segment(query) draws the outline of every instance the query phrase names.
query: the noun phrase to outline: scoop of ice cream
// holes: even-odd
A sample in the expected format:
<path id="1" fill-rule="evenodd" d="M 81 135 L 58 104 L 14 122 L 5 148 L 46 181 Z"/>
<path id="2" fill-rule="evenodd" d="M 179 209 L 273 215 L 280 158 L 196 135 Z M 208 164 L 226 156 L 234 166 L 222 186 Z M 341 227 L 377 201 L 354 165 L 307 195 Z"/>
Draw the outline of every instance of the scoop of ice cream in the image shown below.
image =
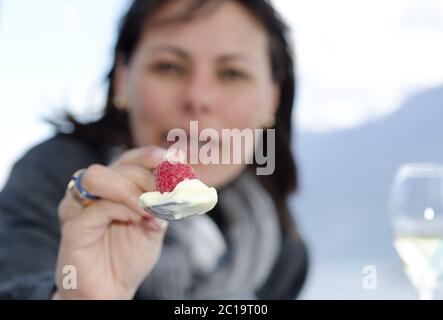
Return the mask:
<path id="1" fill-rule="evenodd" d="M 172 213 L 176 220 L 184 218 L 195 214 L 200 215 L 210 211 L 216 205 L 218 198 L 216 188 L 206 186 L 203 182 L 198 179 L 185 179 L 177 184 L 171 192 L 164 192 L 162 193 L 158 191 L 144 193 L 139 198 L 139 203 L 143 208 L 152 209 L 163 207 Z"/>

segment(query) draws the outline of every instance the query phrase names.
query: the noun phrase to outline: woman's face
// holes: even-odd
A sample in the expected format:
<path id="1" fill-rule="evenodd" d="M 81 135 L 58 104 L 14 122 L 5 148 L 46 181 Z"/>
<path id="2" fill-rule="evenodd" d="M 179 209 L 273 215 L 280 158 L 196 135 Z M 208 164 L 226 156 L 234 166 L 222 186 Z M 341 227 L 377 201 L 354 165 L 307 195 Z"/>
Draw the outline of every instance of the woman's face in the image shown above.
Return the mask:
<path id="1" fill-rule="evenodd" d="M 168 142 L 166 136 L 171 129 L 180 128 L 189 133 L 190 121 L 198 121 L 198 129 L 213 128 L 220 134 L 223 129 L 250 129 L 263 128 L 275 113 L 279 98 L 279 89 L 272 79 L 268 47 L 268 38 L 265 30 L 244 7 L 233 1 L 228 1 L 213 10 L 187 22 L 153 27 L 147 27 L 128 65 L 118 63 L 115 81 L 116 94 L 126 100 L 132 132 L 136 146 L 157 145 L 167 148 L 174 142 Z M 195 164 L 194 166 L 202 181 L 212 186 L 222 186 L 237 176 L 244 168 L 245 164 Z M 167 18 L 181 10 L 187 1 L 173 1 L 160 10 L 155 16 L 154 20 Z M 220 156 L 226 149 L 219 147 Z"/>

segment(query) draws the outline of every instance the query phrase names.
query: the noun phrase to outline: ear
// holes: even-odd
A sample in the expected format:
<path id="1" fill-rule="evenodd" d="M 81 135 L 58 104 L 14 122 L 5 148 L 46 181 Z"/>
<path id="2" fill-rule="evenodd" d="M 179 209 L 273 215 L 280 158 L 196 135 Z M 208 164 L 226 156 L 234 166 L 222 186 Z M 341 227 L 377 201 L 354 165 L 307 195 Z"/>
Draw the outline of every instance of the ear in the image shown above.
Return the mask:
<path id="1" fill-rule="evenodd" d="M 123 58 L 119 54 L 116 59 L 113 77 L 114 90 L 114 94 L 115 96 L 125 100 L 127 99 L 127 65 L 123 62 Z"/>
<path id="2" fill-rule="evenodd" d="M 280 97 L 281 95 L 280 90 L 280 86 L 278 83 L 274 83 L 272 87 L 271 95 L 270 100 L 270 106 L 266 112 L 265 112 L 263 121 L 264 127 L 272 127 L 275 123 L 275 119 L 276 115 L 280 102 Z"/>
<path id="3" fill-rule="evenodd" d="M 271 108 L 272 115 L 275 115 L 278 109 L 280 103 L 281 95 L 281 86 L 279 83 L 275 83 L 273 84 L 272 93 L 272 110 Z"/>

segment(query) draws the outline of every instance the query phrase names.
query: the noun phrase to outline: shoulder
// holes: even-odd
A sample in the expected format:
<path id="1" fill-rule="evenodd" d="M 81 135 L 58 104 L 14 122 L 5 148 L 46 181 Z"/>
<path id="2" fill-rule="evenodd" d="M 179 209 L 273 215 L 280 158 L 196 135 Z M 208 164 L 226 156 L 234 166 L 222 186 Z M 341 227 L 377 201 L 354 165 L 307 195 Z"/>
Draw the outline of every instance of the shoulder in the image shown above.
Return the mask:
<path id="1" fill-rule="evenodd" d="M 13 167 L 12 174 L 15 171 L 24 172 L 28 172 L 32 171 L 34 175 L 43 174 L 52 174 L 59 175 L 66 179 L 65 175 L 70 175 L 76 170 L 87 166 L 93 163 L 103 163 L 105 160 L 104 154 L 102 150 L 93 146 L 82 140 L 68 134 L 58 133 L 52 137 L 32 147 L 17 161 Z"/>
<path id="2" fill-rule="evenodd" d="M 103 162 L 102 152 L 82 141 L 67 134 L 58 133 L 52 137 L 30 148 L 13 166 L 4 188 L 1 194 L 5 197 L 31 190 L 35 193 L 39 192 L 63 189 L 69 180 L 72 174 L 78 169 L 89 166 L 90 164 Z"/>
<path id="3" fill-rule="evenodd" d="M 84 141 L 68 134 L 58 133 L 52 137 L 30 148 L 18 162 L 27 162 L 27 161 L 51 164 L 55 163 L 60 164 L 74 162 L 88 162 L 89 160 L 100 161 L 102 156 L 100 150 L 96 148 Z"/>
<path id="4" fill-rule="evenodd" d="M 0 227 L 5 225 L 9 222 L 14 225 L 22 224 L 28 226 L 31 220 L 34 225 L 39 221 L 44 221 L 48 224 L 56 225 L 56 212 L 59 201 L 63 198 L 68 182 L 75 171 L 101 161 L 101 153 L 80 140 L 65 134 L 57 134 L 51 138 L 32 147 L 14 164 L 7 180 L 0 194 Z"/>
<path id="5" fill-rule="evenodd" d="M 295 299 L 299 294 L 306 280 L 308 271 L 308 254 L 306 245 L 301 238 L 292 236 L 291 234 L 285 234 L 282 239 L 280 252 L 276 262 L 272 271 L 266 282 L 259 291 L 258 294 L 259 299 L 273 300 L 276 299 Z"/>

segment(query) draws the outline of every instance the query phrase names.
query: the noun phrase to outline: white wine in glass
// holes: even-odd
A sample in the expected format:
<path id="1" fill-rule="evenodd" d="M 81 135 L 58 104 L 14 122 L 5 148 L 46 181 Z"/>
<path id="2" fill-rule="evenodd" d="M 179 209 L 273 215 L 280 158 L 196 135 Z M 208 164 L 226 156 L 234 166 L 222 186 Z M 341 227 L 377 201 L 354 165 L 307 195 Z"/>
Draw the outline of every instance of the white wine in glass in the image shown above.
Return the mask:
<path id="1" fill-rule="evenodd" d="M 392 185 L 389 201 L 389 211 L 395 247 L 402 261 L 407 275 L 418 292 L 420 299 L 434 299 L 443 279 L 443 165 L 428 163 L 403 164 L 397 172 Z"/>

